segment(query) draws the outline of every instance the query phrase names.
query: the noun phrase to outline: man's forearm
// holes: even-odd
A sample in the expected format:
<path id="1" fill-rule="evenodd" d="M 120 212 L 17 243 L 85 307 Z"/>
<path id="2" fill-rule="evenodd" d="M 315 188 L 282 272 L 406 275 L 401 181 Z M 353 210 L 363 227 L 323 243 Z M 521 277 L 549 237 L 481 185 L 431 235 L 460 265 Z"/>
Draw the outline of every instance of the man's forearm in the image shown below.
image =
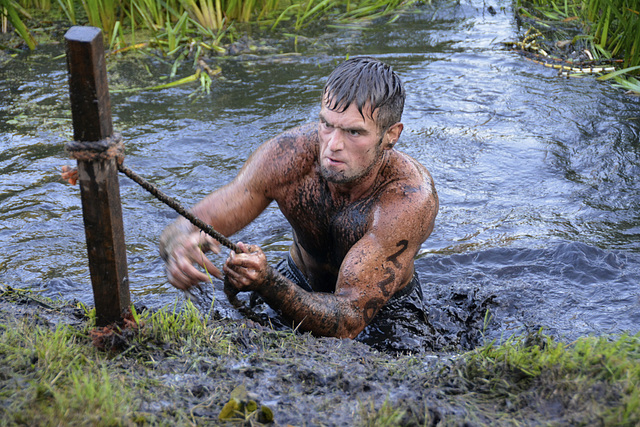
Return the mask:
<path id="1" fill-rule="evenodd" d="M 272 308 L 279 310 L 287 317 L 295 322 L 301 330 L 310 331 L 318 335 L 345 338 L 354 338 L 366 325 L 362 315 L 355 310 L 349 302 L 333 294 L 307 292 L 272 269 L 270 269 L 267 283 L 257 291 Z"/>

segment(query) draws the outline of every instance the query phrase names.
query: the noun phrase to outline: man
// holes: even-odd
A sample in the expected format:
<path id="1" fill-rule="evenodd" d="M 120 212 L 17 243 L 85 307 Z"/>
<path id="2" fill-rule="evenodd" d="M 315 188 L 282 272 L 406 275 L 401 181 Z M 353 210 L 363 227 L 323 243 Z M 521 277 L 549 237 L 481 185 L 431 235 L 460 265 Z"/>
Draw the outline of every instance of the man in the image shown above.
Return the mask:
<path id="1" fill-rule="evenodd" d="M 224 265 L 225 285 L 239 292 L 252 291 L 299 328 L 317 335 L 356 338 L 381 310 L 389 314 L 409 300 L 414 312 L 422 311 L 422 291 L 414 273 L 414 257 L 433 229 L 438 207 L 438 200 L 431 175 L 416 160 L 394 149 L 403 129 L 401 119 L 405 96 L 404 88 L 399 78 L 388 65 L 369 57 L 357 57 L 342 63 L 330 75 L 323 91 L 319 121 L 290 130 L 261 145 L 250 157 L 232 182 L 209 195 L 193 208 L 192 212 L 224 235 L 230 236 L 249 224 L 274 200 L 293 228 L 293 240 L 288 257 L 278 267 L 282 275 L 270 274 L 264 253 L 256 246 L 238 243 L 243 253 L 231 253 Z M 160 245 L 170 283 L 184 291 L 208 278 L 196 265 L 201 266 L 218 278 L 223 278 L 221 273 L 200 250 L 220 251 L 217 243 L 181 218 L 169 226 L 162 234 Z"/>

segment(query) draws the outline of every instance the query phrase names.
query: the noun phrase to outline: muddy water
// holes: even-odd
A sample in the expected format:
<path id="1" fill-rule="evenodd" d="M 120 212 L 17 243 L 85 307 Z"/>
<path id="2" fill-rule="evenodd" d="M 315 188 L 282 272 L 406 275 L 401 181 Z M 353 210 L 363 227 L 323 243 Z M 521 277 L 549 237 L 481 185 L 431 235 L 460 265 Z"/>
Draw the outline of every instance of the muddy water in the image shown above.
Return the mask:
<path id="1" fill-rule="evenodd" d="M 491 314 L 486 334 L 497 337 L 542 325 L 555 335 L 570 338 L 580 335 L 640 330 L 640 184 L 640 102 L 593 78 L 566 79 L 503 48 L 500 42 L 515 39 L 519 31 L 508 1 L 463 0 L 459 6 L 424 6 L 388 25 L 329 30 L 313 39 L 298 39 L 297 54 L 276 56 L 267 51 L 214 60 L 225 78 L 214 82 L 210 94 L 197 94 L 193 85 L 157 91 L 126 92 L 121 90 L 162 82 L 172 64 L 151 58 L 129 58 L 108 64 L 114 127 L 123 134 L 127 149 L 126 164 L 188 206 L 232 178 L 252 151 L 263 141 L 283 130 L 316 118 L 319 95 L 326 76 L 347 55 L 373 54 L 391 64 L 405 81 L 408 96 L 400 147 L 431 169 L 442 203 L 434 232 L 422 248 L 417 263 L 434 327 L 444 335 L 461 337 L 470 323 L 483 324 L 486 307 Z M 78 188 L 60 182 L 60 166 L 71 163 L 63 149 L 72 134 L 63 46 L 52 46 L 12 58 L 0 57 L 0 281 L 7 285 L 37 289 L 47 296 L 92 302 Z M 132 300 L 154 308 L 184 298 L 167 284 L 157 249 L 158 235 L 176 215 L 123 176 L 121 186 Z M 274 204 L 256 222 L 233 238 L 262 245 L 272 262 L 281 259 L 291 239 L 290 229 Z M 236 315 L 225 304 L 220 283 L 215 283 L 216 306 L 223 315 Z M 283 53 L 294 52 L 294 41 L 285 37 L 271 42 Z M 490 2 L 498 14 L 486 11 Z"/>

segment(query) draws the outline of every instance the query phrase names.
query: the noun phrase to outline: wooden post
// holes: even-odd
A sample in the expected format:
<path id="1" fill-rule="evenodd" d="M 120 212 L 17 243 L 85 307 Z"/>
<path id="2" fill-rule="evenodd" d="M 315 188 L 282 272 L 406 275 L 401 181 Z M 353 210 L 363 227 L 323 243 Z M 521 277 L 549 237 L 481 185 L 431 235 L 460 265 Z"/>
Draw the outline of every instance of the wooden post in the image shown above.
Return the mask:
<path id="1" fill-rule="evenodd" d="M 86 161 L 78 159 L 78 179 L 80 187 L 89 264 L 98 324 L 105 325 L 122 319 L 130 304 L 129 283 L 127 271 L 125 242 L 116 158 Z M 100 28 L 74 26 L 65 33 L 67 62 L 69 74 L 70 95 L 75 141 L 102 141 L 112 136 L 113 131 L 102 34 Z"/>

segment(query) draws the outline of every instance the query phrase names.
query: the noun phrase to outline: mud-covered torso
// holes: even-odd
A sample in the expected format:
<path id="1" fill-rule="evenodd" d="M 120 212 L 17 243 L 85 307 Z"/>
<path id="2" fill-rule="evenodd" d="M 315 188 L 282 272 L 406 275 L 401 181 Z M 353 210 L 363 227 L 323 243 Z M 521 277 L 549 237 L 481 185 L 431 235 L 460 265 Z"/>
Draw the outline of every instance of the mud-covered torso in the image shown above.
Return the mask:
<path id="1" fill-rule="evenodd" d="M 317 134 L 311 130 L 297 141 L 282 141 L 289 147 L 281 151 L 295 152 L 296 166 L 282 165 L 290 177 L 283 181 L 275 197 L 280 209 L 293 228 L 294 240 L 292 251 L 293 258 L 307 277 L 313 290 L 333 293 L 342 261 L 348 252 L 369 230 L 372 222 L 372 214 L 386 185 L 394 179 L 386 173 L 392 168 L 383 167 L 380 174 L 371 190 L 354 202 L 331 194 L 328 181 L 322 176 L 317 158 Z"/>
<path id="2" fill-rule="evenodd" d="M 433 183 L 427 171 L 413 159 L 396 150 L 385 151 L 376 168 L 374 178 L 367 187 L 359 186 L 358 193 L 341 194 L 336 192 L 336 185 L 327 181 L 322 174 L 319 159 L 318 124 L 307 124 L 294 129 L 270 141 L 266 151 L 269 160 L 262 163 L 263 175 L 268 182 L 264 183 L 267 198 L 276 201 L 281 211 L 293 228 L 294 240 L 291 250 L 292 257 L 315 291 L 334 292 L 343 260 L 352 247 L 371 231 L 377 218 L 377 212 L 387 212 L 383 215 L 393 215 L 399 194 L 415 200 L 415 213 L 419 212 L 429 194 L 435 194 Z M 404 278 L 407 283 L 411 278 L 413 267 Z M 407 232 L 424 233 L 426 229 Z"/>
<path id="3" fill-rule="evenodd" d="M 337 201 L 331 196 L 326 181 L 317 173 L 313 173 L 305 179 L 304 184 L 292 189 L 290 201 L 279 205 L 293 228 L 297 255 L 302 258 L 305 269 L 316 267 L 313 271 L 306 271 L 312 287 L 320 291 L 333 291 L 340 266 L 345 256 L 352 246 L 358 242 L 368 230 L 370 224 L 371 208 L 376 202 L 376 197 L 370 197 L 351 203 Z"/>

